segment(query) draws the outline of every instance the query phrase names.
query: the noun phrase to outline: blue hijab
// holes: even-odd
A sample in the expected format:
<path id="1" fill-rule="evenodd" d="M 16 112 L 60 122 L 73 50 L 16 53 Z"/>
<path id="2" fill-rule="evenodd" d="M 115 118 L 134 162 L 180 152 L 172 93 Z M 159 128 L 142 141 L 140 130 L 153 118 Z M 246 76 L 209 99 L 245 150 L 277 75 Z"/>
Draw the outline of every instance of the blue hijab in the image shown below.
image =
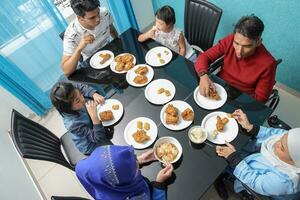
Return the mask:
<path id="1" fill-rule="evenodd" d="M 144 180 L 138 167 L 133 147 L 129 146 L 121 146 L 111 145 L 109 146 L 105 146 L 99 147 L 93 151 L 93 153 L 87 158 L 78 162 L 75 169 L 77 176 L 81 183 L 91 196 L 98 200 L 123 200 L 127 199 L 136 200 L 150 200 L 150 194 L 148 186 Z"/>

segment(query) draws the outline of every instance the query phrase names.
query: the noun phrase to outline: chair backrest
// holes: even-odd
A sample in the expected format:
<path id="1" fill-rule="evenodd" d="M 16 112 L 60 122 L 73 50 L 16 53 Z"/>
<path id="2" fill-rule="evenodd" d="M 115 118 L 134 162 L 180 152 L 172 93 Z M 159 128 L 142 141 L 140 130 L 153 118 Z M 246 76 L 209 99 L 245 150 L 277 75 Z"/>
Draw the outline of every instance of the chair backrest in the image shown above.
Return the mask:
<path id="1" fill-rule="evenodd" d="M 64 40 L 64 35 L 65 31 L 64 31 L 60 33 L 59 36 L 61 39 L 62 40 Z"/>
<path id="2" fill-rule="evenodd" d="M 11 117 L 11 132 L 13 141 L 18 151 L 23 158 L 42 160 L 48 161 L 60 164 L 72 170 L 75 170 L 68 162 L 65 158 L 61 150 L 61 143 L 58 137 L 41 125 L 25 117 L 17 111 L 13 109 Z"/>
<path id="3" fill-rule="evenodd" d="M 272 112 L 271 115 L 277 107 L 279 103 L 280 99 L 279 93 L 277 89 L 273 89 L 271 93 L 269 98 L 266 103 L 267 106 L 272 109 Z M 278 66 L 282 61 L 282 59 L 277 59 L 276 62 L 276 70 Z"/>
<path id="4" fill-rule="evenodd" d="M 192 45 L 195 45 L 199 47 L 204 51 L 211 47 L 212 47 L 215 36 L 220 19 L 222 14 L 222 10 L 213 4 L 205 0 L 185 0 L 184 27 L 184 32 L 188 42 Z"/>

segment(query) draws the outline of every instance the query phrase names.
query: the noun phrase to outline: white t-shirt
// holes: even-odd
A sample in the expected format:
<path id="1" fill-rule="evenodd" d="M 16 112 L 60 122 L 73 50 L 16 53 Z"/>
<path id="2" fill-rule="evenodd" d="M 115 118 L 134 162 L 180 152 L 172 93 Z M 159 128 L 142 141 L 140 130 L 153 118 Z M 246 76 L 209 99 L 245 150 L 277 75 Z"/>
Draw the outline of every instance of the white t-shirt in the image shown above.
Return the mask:
<path id="1" fill-rule="evenodd" d="M 168 33 L 158 30 L 157 29 L 154 35 L 154 39 L 167 47 L 178 53 L 179 53 L 179 43 L 178 43 L 181 32 L 180 30 L 174 27 L 173 30 Z M 194 52 L 194 51 L 190 45 L 187 41 L 185 37 L 186 51 L 185 59 L 186 58 L 190 58 Z"/>
<path id="2" fill-rule="evenodd" d="M 92 34 L 95 38 L 94 42 L 90 44 L 89 44 L 83 49 L 81 53 L 83 57 L 84 60 L 91 56 L 91 55 L 95 53 L 96 50 L 106 45 L 110 40 L 110 26 L 113 22 L 112 16 L 106 8 L 100 7 L 100 21 L 99 25 L 96 26 L 94 30 L 90 30 L 83 27 L 79 22 L 77 18 L 77 17 L 70 23 L 66 30 L 64 35 L 63 46 L 63 54 L 67 56 L 71 56 L 76 48 L 79 44 L 82 38 L 85 34 Z"/>

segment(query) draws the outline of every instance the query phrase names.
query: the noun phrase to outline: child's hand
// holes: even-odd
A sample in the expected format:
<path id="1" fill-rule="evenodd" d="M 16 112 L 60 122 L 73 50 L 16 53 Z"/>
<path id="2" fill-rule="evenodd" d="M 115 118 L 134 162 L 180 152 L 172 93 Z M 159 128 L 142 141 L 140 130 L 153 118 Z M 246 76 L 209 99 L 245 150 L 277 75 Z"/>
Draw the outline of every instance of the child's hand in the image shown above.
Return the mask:
<path id="1" fill-rule="evenodd" d="M 157 29 L 156 26 L 153 26 L 148 32 L 148 37 L 150 38 L 154 38 L 155 33 Z"/>
<path id="2" fill-rule="evenodd" d="M 86 101 L 86 105 L 85 103 L 87 111 L 94 125 L 95 124 L 99 124 L 100 122 L 100 121 L 97 115 L 97 103 L 94 101 L 88 101 L 87 103 Z"/>
<path id="3" fill-rule="evenodd" d="M 173 165 L 169 163 L 167 164 L 166 164 L 164 168 L 160 170 L 158 174 L 157 173 L 156 182 L 163 183 L 165 181 L 170 177 L 171 177 L 173 170 Z"/>
<path id="4" fill-rule="evenodd" d="M 94 93 L 93 96 L 94 101 L 99 104 L 103 104 L 105 101 L 104 97 L 98 94 L 99 93 Z"/>

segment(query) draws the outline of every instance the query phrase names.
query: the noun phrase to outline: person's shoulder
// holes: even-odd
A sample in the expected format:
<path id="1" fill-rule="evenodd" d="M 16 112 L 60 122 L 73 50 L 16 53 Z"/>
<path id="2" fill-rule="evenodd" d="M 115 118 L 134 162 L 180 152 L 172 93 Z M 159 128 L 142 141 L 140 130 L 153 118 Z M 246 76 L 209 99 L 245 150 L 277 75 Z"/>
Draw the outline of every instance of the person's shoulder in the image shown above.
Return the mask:
<path id="1" fill-rule="evenodd" d="M 228 42 L 232 42 L 234 39 L 234 34 L 232 33 L 228 35 L 221 39 L 222 40 Z"/>
<path id="2" fill-rule="evenodd" d="M 76 24 L 76 19 L 74 19 L 67 27 L 64 34 L 64 40 L 67 39 L 71 39 L 75 37 L 78 33 L 79 32 L 78 28 Z"/>
<path id="3" fill-rule="evenodd" d="M 261 61 L 267 63 L 271 64 L 270 65 L 275 62 L 276 62 L 276 60 L 272 55 L 266 48 L 262 43 L 258 48 L 257 46 L 257 51 L 259 55 Z"/>

